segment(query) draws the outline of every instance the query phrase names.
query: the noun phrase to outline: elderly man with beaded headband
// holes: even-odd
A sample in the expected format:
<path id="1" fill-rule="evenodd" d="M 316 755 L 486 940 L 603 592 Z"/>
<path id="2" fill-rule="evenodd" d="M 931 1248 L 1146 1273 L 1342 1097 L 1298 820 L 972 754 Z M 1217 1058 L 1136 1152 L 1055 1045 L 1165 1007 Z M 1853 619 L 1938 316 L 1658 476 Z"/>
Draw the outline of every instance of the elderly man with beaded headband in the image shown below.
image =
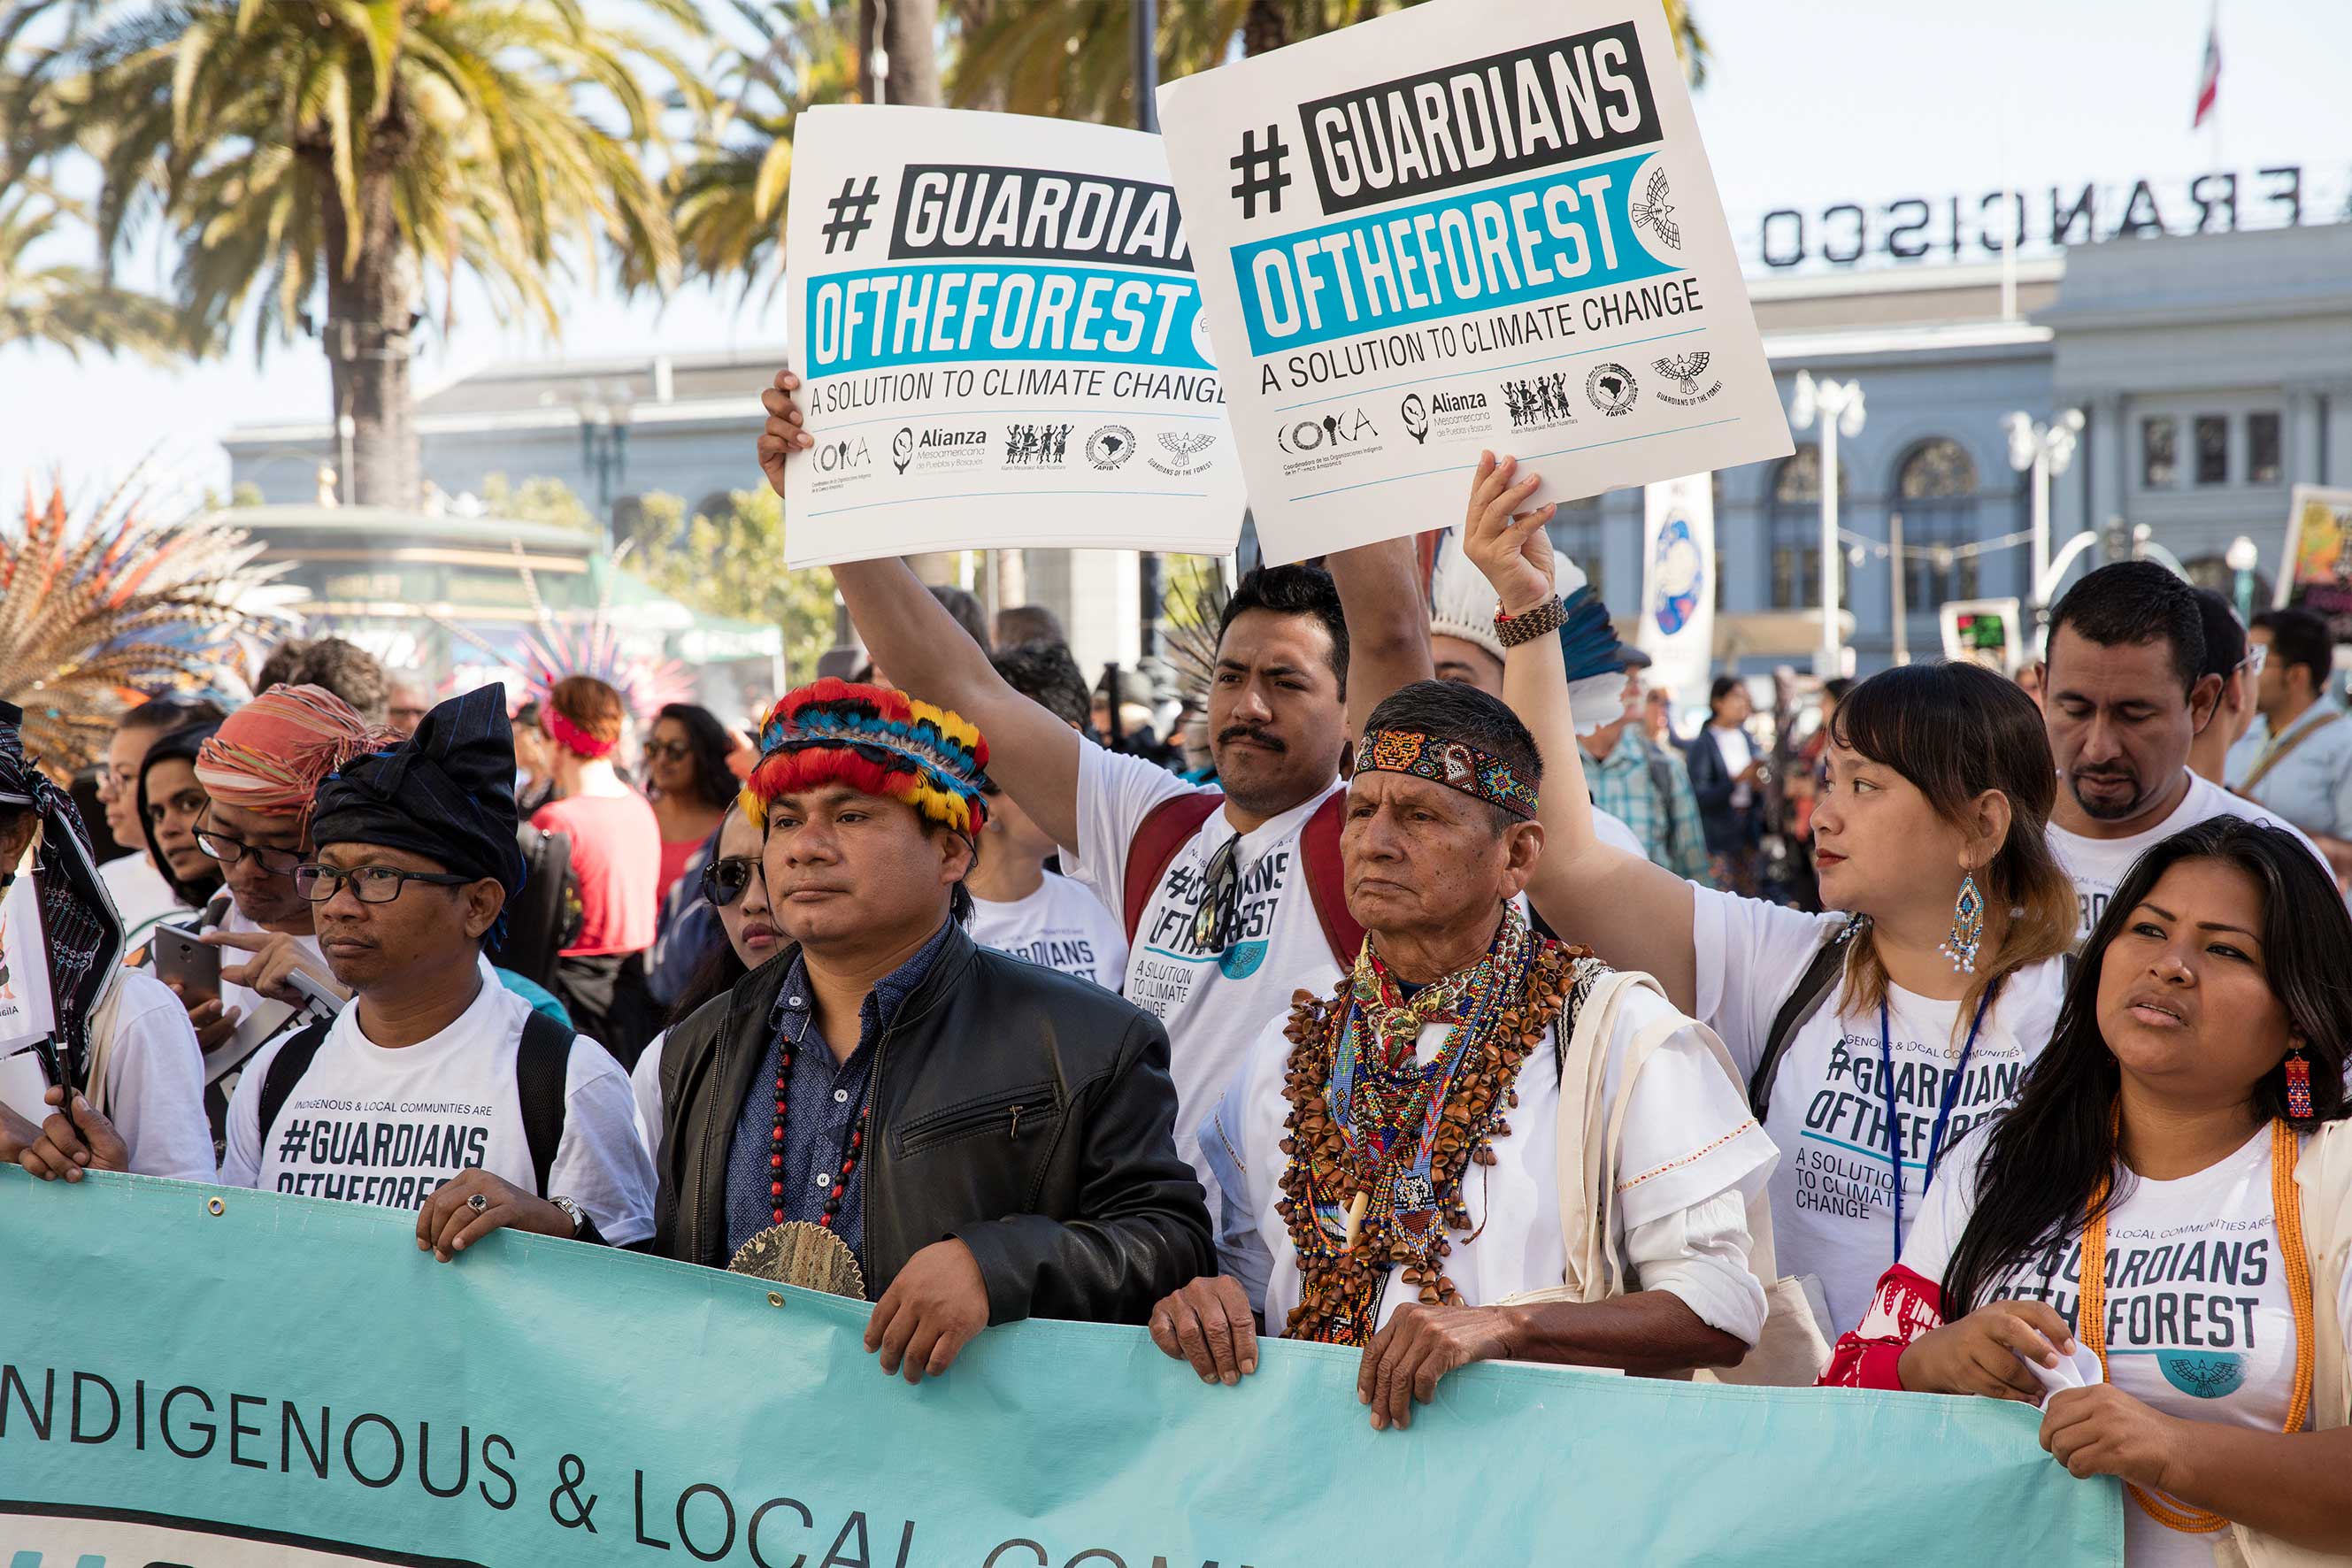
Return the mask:
<path id="1" fill-rule="evenodd" d="M 1211 1381 L 1234 1382 L 1255 1366 L 1254 1318 L 1279 1335 L 1364 1347 L 1358 1388 L 1376 1427 L 1404 1426 L 1445 1373 L 1479 1359 L 1543 1360 L 1660 1373 L 1738 1363 L 1762 1332 L 1767 1297 L 1749 1269 L 1748 1204 L 1777 1159 L 1703 1029 L 1673 1011 L 1645 977 L 1614 975 L 1588 953 L 1532 934 L 1517 901 L 1544 844 L 1536 815 L 1542 764 L 1527 730 L 1498 699 L 1458 682 L 1407 686 L 1374 710 L 1349 788 L 1343 843 L 1349 908 L 1370 933 L 1352 973 L 1334 994 L 1301 998 L 1258 1038 L 1203 1136 L 1223 1192 L 1219 1277 L 1195 1280 L 1158 1305 L 1149 1321 L 1155 1342 Z M 1518 636 L 1545 635 L 1558 624 L 1531 616 Z"/>
<path id="2" fill-rule="evenodd" d="M 886 1373 L 938 1375 L 983 1326 L 1034 1316 L 1139 1323 L 1160 1295 L 1214 1264 L 1202 1189 L 1175 1151 L 1167 1037 L 1155 1019 L 1087 983 L 976 947 L 961 927 L 978 829 L 985 820 L 987 743 L 965 720 L 897 690 L 826 679 L 785 696 L 768 719 L 743 803 L 764 831 L 763 876 L 786 949 L 666 1035 L 658 1077 L 656 1250 L 877 1300 L 865 1338 Z"/>

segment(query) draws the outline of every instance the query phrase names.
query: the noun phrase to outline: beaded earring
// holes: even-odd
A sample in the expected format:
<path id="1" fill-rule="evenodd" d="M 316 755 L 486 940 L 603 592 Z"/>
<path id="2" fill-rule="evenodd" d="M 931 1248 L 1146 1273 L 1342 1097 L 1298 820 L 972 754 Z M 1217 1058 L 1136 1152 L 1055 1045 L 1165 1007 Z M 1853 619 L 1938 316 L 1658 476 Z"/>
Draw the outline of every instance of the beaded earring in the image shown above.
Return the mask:
<path id="1" fill-rule="evenodd" d="M 2314 1109 L 2311 1095 L 2309 1067 L 2298 1047 L 2291 1054 L 2284 1063 L 2289 1118 L 2298 1121 L 2308 1121 L 2314 1116 Z"/>
<path id="2" fill-rule="evenodd" d="M 1973 975 L 1984 930 L 1984 907 L 1982 898 L 1972 873 L 1966 874 L 1956 900 L 1951 932 L 1946 942 L 1940 945 L 1939 952 L 1952 960 L 1955 972 Z"/>

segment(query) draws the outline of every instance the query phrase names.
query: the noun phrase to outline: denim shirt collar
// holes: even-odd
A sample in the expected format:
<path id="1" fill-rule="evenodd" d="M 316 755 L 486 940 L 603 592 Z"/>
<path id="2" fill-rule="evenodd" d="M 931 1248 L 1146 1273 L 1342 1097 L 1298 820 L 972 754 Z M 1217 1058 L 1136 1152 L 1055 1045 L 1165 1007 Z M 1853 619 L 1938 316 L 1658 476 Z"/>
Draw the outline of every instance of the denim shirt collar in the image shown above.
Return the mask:
<path id="1" fill-rule="evenodd" d="M 865 1047 L 887 1029 L 934 966 L 956 924 L 951 917 L 943 921 L 933 936 L 898 968 L 877 981 L 860 1008 L 858 1047 Z M 814 1014 L 814 997 L 808 980 L 804 954 L 796 951 L 772 1013 L 772 1027 L 797 1047 L 809 1032 Z"/>

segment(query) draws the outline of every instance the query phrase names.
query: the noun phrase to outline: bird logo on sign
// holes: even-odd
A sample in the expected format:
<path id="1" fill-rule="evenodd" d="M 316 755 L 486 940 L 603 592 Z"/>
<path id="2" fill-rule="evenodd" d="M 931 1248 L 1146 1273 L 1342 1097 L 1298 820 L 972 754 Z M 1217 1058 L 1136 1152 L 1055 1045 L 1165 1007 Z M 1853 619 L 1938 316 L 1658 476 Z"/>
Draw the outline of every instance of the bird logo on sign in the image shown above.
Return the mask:
<path id="1" fill-rule="evenodd" d="M 1673 220 L 1674 206 L 1668 201 L 1670 191 L 1666 172 L 1662 167 L 1652 170 L 1641 198 L 1632 204 L 1632 217 L 1635 227 L 1650 229 L 1666 246 L 1679 249 L 1681 242 L 1678 226 Z"/>
<path id="2" fill-rule="evenodd" d="M 1654 367 L 1661 376 L 1676 384 L 1685 396 L 1696 395 L 1698 380 L 1704 375 L 1712 357 L 1707 351 L 1697 351 L 1686 354 L 1667 356 L 1654 362 Z"/>

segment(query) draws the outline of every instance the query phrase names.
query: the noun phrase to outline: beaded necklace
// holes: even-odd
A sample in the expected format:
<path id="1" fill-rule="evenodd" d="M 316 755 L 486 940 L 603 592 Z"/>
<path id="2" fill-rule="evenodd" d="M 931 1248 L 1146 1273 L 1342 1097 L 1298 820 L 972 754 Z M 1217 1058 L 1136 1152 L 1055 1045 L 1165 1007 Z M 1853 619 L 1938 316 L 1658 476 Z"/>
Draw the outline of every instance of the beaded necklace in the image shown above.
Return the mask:
<path id="1" fill-rule="evenodd" d="M 780 1226 L 786 1223 L 782 1171 L 788 1083 L 798 1044 L 786 1034 L 779 1038 L 779 1065 L 774 1084 L 774 1109 L 772 1137 L 772 1223 Z M 861 1109 L 852 1122 L 842 1150 L 838 1173 L 824 1204 L 818 1225 L 829 1230 L 833 1227 L 851 1178 L 861 1158 L 865 1132 L 870 1118 L 871 1070 L 861 1090 Z"/>
<path id="2" fill-rule="evenodd" d="M 1328 1000 L 1301 995 L 1285 1034 L 1293 1045 L 1284 1089 L 1289 1102 L 1280 1205 L 1302 1272 L 1301 1298 L 1286 1321 L 1286 1337 L 1361 1345 L 1371 1337 L 1390 1269 L 1398 1267 L 1426 1304 L 1460 1304 L 1462 1299 L 1441 1262 L 1453 1249 L 1446 1231 L 1471 1229 L 1462 1185 L 1469 1164 L 1494 1164 L 1493 1141 L 1510 1132 L 1503 1112 L 1517 1104 L 1515 1084 L 1526 1055 L 1538 1045 L 1566 1002 L 1578 950 L 1531 936 L 1516 907 L 1507 907 L 1495 942 L 1481 961 L 1405 998 L 1367 941 L 1346 989 Z M 1441 1021 L 1454 1026 L 1433 1060 L 1423 1065 L 1414 1049 L 1423 1028 Z"/>

